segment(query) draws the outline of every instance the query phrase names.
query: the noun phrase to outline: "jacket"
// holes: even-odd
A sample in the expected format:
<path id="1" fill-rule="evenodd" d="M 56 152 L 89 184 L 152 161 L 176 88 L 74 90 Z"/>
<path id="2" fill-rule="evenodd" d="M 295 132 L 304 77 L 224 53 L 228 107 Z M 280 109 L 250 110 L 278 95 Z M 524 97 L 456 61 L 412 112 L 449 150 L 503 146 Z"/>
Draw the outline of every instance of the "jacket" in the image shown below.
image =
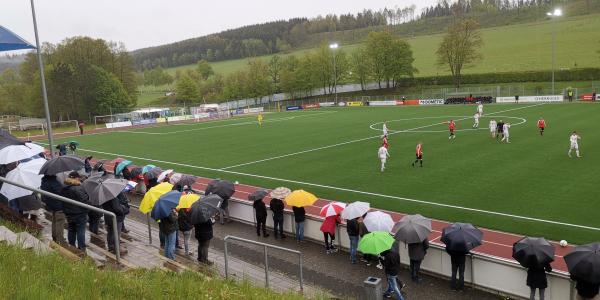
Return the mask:
<path id="1" fill-rule="evenodd" d="M 65 181 L 65 187 L 62 189 L 60 194 L 65 197 L 85 204 L 90 204 L 89 199 L 87 194 L 81 185 L 80 181 L 76 179 L 68 178 Z M 63 203 L 63 211 L 67 217 L 71 219 L 85 217 L 88 213 L 88 209 L 66 203 Z"/>
<path id="2" fill-rule="evenodd" d="M 56 176 L 46 175 L 42 177 L 41 185 L 41 189 L 47 192 L 55 194 L 60 194 L 64 186 L 58 180 Z M 41 199 L 46 205 L 46 209 L 51 212 L 62 211 L 63 209 L 63 202 L 47 196 L 42 195 Z"/>
<path id="3" fill-rule="evenodd" d="M 19 209 L 19 210 L 24 211 L 34 211 L 39 209 L 42 208 L 42 203 L 40 199 L 38 198 L 36 194 L 33 194 L 24 196 L 13 199 L 13 201 L 17 201 Z"/>
<path id="4" fill-rule="evenodd" d="M 284 210 L 285 206 L 282 200 L 273 198 L 275 199 L 271 199 L 270 206 L 270 208 L 273 212 L 273 219 L 276 220 L 283 220 Z"/>
<path id="5" fill-rule="evenodd" d="M 397 276 L 399 271 L 400 265 L 400 258 L 398 253 L 394 251 L 388 250 L 386 251 L 385 251 L 380 255 L 379 259 L 384 268 L 384 273 L 393 276 Z"/>
<path id="6" fill-rule="evenodd" d="M 199 241 L 204 241 L 211 240 L 213 237 L 213 224 L 212 220 L 208 220 L 210 221 L 199 223 L 194 225 L 195 231 L 195 238 Z"/>
<path id="7" fill-rule="evenodd" d="M 184 232 L 192 230 L 194 228 L 190 220 L 190 215 L 191 209 L 189 209 L 183 208 L 179 210 L 178 219 L 179 230 Z"/>
<path id="8" fill-rule="evenodd" d="M 106 210 L 115 214 L 117 219 L 117 222 L 123 222 L 125 217 L 125 216 L 129 210 L 130 209 L 123 204 L 121 199 L 118 198 L 122 197 L 126 197 L 121 192 L 119 195 L 111 200 L 104 203 L 101 206 L 102 209 Z M 106 215 L 105 216 L 105 220 L 107 220 L 107 222 L 110 222 L 110 216 Z"/>
<path id="9" fill-rule="evenodd" d="M 267 211 L 266 206 L 262 199 L 258 199 L 253 202 L 253 207 L 254 207 L 257 220 L 266 220 L 267 215 Z"/>
<path id="10" fill-rule="evenodd" d="M 429 243 L 427 239 L 420 243 L 412 243 L 408 244 L 408 250 L 409 258 L 410 260 L 421 261 L 423 260 L 429 247 Z"/>
<path id="11" fill-rule="evenodd" d="M 305 215 L 306 215 L 304 207 L 295 207 L 295 205 L 292 209 L 294 214 L 294 218 L 296 223 L 304 222 L 305 220 Z"/>
<path id="12" fill-rule="evenodd" d="M 575 287 L 578 293 L 581 297 L 592 299 L 593 298 L 597 295 L 599 294 L 600 285 L 598 284 L 593 284 L 579 278 L 573 275 L 570 276 L 572 280 L 576 281 L 576 287 Z"/>
<path id="13" fill-rule="evenodd" d="M 160 232 L 166 235 L 170 234 L 178 230 L 177 217 L 175 213 L 171 212 L 170 215 L 162 219 L 160 219 L 159 226 Z"/>
<path id="14" fill-rule="evenodd" d="M 369 233 L 370 233 L 366 227 L 367 226 L 363 223 L 365 222 L 359 222 L 359 235 L 361 238 L 365 235 Z"/>
<path id="15" fill-rule="evenodd" d="M 349 236 L 359 236 L 360 229 L 359 225 L 358 218 L 353 219 L 347 220 L 346 227 L 347 225 L 347 232 Z"/>
<path id="16" fill-rule="evenodd" d="M 544 289 L 548 287 L 546 272 L 551 272 L 552 270 L 550 264 L 548 264 L 542 268 L 529 268 L 527 271 L 527 278 L 526 282 L 527 286 L 533 288 Z"/>
<path id="17" fill-rule="evenodd" d="M 470 253 L 468 252 L 466 252 L 454 251 L 446 249 L 446 252 L 450 255 L 451 259 L 451 263 L 454 264 L 458 265 L 465 264 L 466 259 L 466 255 Z"/>
<path id="18" fill-rule="evenodd" d="M 340 223 L 340 219 L 338 215 L 336 215 L 332 216 L 326 217 L 321 226 L 320 229 L 322 232 L 332 234 L 330 235 L 335 235 L 336 229 L 337 224 Z"/>

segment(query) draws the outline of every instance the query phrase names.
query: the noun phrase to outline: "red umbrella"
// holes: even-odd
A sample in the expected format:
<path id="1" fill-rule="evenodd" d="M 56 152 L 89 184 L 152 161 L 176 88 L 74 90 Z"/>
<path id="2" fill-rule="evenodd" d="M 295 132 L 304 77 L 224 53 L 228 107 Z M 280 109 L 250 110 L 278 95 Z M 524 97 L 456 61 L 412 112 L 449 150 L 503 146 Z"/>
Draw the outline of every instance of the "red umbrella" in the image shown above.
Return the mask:
<path id="1" fill-rule="evenodd" d="M 345 203 L 337 202 L 332 202 L 328 204 L 324 206 L 323 206 L 320 212 L 320 216 L 327 217 L 336 215 L 341 214 L 341 212 L 345 209 L 346 205 Z"/>

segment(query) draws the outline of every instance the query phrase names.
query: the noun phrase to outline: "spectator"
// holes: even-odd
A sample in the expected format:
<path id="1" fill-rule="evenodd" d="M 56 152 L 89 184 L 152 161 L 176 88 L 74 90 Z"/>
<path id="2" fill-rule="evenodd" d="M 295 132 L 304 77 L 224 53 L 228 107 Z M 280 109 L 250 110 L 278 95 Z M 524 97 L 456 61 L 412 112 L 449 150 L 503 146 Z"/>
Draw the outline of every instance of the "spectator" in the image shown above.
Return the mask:
<path id="1" fill-rule="evenodd" d="M 63 203 L 63 212 L 65 213 L 68 225 L 68 241 L 70 245 L 75 246 L 75 242 L 77 242 L 77 247 L 84 252 L 86 247 L 85 240 L 85 224 L 87 220 L 88 209 L 67 203 Z M 89 204 L 89 199 L 87 194 L 81 185 L 81 180 L 80 175 L 76 172 L 71 172 L 65 180 L 65 185 L 60 194 L 65 197 L 84 204 Z"/>
<path id="2" fill-rule="evenodd" d="M 453 291 L 460 290 L 464 290 L 464 275 L 466 259 L 467 252 L 454 251 L 446 249 L 446 252 L 450 255 L 451 259 L 451 268 L 452 272 L 451 281 L 451 287 Z M 458 285 L 457 282 L 457 271 L 458 273 Z"/>
<path id="3" fill-rule="evenodd" d="M 80 135 L 83 135 L 84 133 L 84 129 L 85 123 L 83 121 L 79 121 L 78 124 L 79 129 L 80 133 Z"/>
<path id="4" fill-rule="evenodd" d="M 263 237 L 267 237 L 270 235 L 267 233 L 266 226 L 267 210 L 262 198 L 254 201 L 253 206 L 255 210 L 256 220 L 256 227 L 257 235 L 260 236 L 260 233 L 262 229 Z"/>
<path id="5" fill-rule="evenodd" d="M 400 290 L 401 289 L 398 285 L 397 279 L 400 267 L 400 258 L 398 252 L 389 250 L 387 250 L 380 254 L 379 258 L 380 262 L 383 266 L 386 277 L 387 278 L 388 288 L 384 294 L 384 298 L 391 298 L 394 293 L 397 295 L 397 300 L 404 300 Z"/>
<path id="6" fill-rule="evenodd" d="M 63 211 L 63 202 L 43 194 L 41 199 L 45 204 L 45 209 L 51 214 L 52 240 L 58 244 L 65 244 L 64 233 L 64 226 L 66 221 L 64 212 Z M 41 182 L 41 189 L 47 192 L 55 194 L 60 194 L 64 186 L 60 183 L 55 175 L 43 175 Z"/>
<path id="7" fill-rule="evenodd" d="M 285 205 L 284 205 L 283 201 L 279 199 L 273 198 L 270 203 L 270 209 L 271 209 L 273 213 L 274 229 L 274 235 L 276 240 L 279 237 L 283 239 L 285 236 L 283 232 L 284 212 Z"/>
<path id="8" fill-rule="evenodd" d="M 67 148 L 66 144 L 58 144 L 56 147 L 57 150 L 58 148 L 58 152 L 59 156 L 63 156 L 67 154 Z"/>
<path id="9" fill-rule="evenodd" d="M 227 219 L 227 223 L 229 223 L 231 222 L 229 214 L 228 204 L 228 200 L 230 199 L 226 198 L 228 199 L 223 199 L 223 203 L 222 201 L 219 211 L 219 216 L 221 226 L 222 224 L 223 226 L 225 222 L 225 218 Z"/>
<path id="10" fill-rule="evenodd" d="M 208 252 L 210 241 L 213 237 L 213 225 L 214 221 L 212 219 L 206 222 L 194 225 L 195 231 L 195 236 L 198 241 L 198 258 L 197 260 L 201 263 L 212 266 L 213 262 L 208 260 Z"/>
<path id="11" fill-rule="evenodd" d="M 88 214 L 88 224 L 89 231 L 95 234 L 95 235 L 99 235 L 99 231 L 100 221 L 102 217 L 102 214 L 95 211 L 89 211 Z"/>
<path id="12" fill-rule="evenodd" d="M 72 141 L 68 144 L 69 150 L 70 150 L 72 155 L 75 155 L 77 147 L 77 143 Z"/>
<path id="13" fill-rule="evenodd" d="M 349 237 L 350 243 L 350 256 L 351 262 L 352 264 L 356 264 L 357 260 L 357 250 L 358 246 L 359 234 L 360 231 L 358 217 L 353 219 L 347 220 L 347 232 Z"/>
<path id="14" fill-rule="evenodd" d="M 174 255 L 176 243 L 176 233 L 178 229 L 177 222 L 178 214 L 176 210 L 172 209 L 171 213 L 167 217 L 160 219 L 159 226 L 160 233 L 165 237 L 164 251 L 165 257 L 171 259 L 175 259 Z"/>
<path id="15" fill-rule="evenodd" d="M 42 207 L 42 201 L 38 198 L 36 194 L 32 194 L 30 195 L 23 196 L 15 199 L 10 202 L 17 202 L 19 211 L 21 212 L 24 218 L 32 220 L 32 221 L 37 222 L 39 211 Z"/>
<path id="16" fill-rule="evenodd" d="M 571 275 L 571 279 L 576 282 L 577 298 L 579 300 L 590 300 L 595 298 L 599 293 L 600 288 L 600 284 L 597 284 L 591 283 L 581 278 L 579 278 L 573 275 Z"/>
<path id="17" fill-rule="evenodd" d="M 327 254 L 333 253 L 339 250 L 334 246 L 335 234 L 338 222 L 340 224 L 340 219 L 339 215 L 334 215 L 332 216 L 326 217 L 321 226 L 320 229 L 323 232 L 325 245 Z"/>
<path id="18" fill-rule="evenodd" d="M 429 247 L 429 243 L 427 239 L 425 240 L 419 243 L 412 243 L 408 244 L 408 252 L 410 260 L 410 265 L 411 277 L 412 281 L 417 283 L 421 283 L 423 281 L 419 275 L 421 263 L 425 256 Z"/>
<path id="19" fill-rule="evenodd" d="M 184 248 L 185 254 L 190 255 L 194 254 L 189 250 L 189 242 L 191 238 L 191 232 L 193 228 L 190 219 L 191 208 L 183 208 L 179 210 L 178 221 L 179 230 L 182 231 L 184 239 Z"/>
<path id="20" fill-rule="evenodd" d="M 366 227 L 364 223 L 365 222 L 359 221 L 359 234 L 360 238 L 369 233 L 370 233 Z M 373 256 L 369 254 L 363 254 L 362 257 L 361 261 L 365 262 L 366 264 L 366 266 L 370 266 L 373 259 Z M 365 213 L 362 217 L 363 221 L 367 214 L 367 213 Z"/>
<path id="21" fill-rule="evenodd" d="M 535 300 L 535 295 L 536 289 L 539 289 L 539 299 L 544 300 L 545 298 L 544 292 L 547 287 L 547 279 L 546 272 L 550 272 L 553 270 L 548 262 L 545 266 L 541 267 L 534 267 L 528 268 L 526 284 L 530 287 L 530 300 Z"/>
<path id="22" fill-rule="evenodd" d="M 296 225 L 296 241 L 299 242 L 303 242 L 304 238 L 304 233 L 305 215 L 305 211 L 304 207 L 298 207 L 294 206 L 292 208 Z"/>
<path id="23" fill-rule="evenodd" d="M 91 156 L 89 156 L 85 158 L 84 163 L 84 168 L 85 172 L 88 176 L 90 175 L 92 171 L 91 160 L 93 157 Z"/>
<path id="24" fill-rule="evenodd" d="M 115 239 L 113 231 L 113 223 L 110 215 L 104 215 L 105 225 L 106 223 L 107 239 L 107 245 L 109 252 L 114 253 L 116 252 L 115 245 L 115 240 L 119 242 L 122 231 L 123 223 L 126 215 L 129 211 L 129 207 L 122 204 L 128 200 L 122 200 L 126 197 L 124 193 L 120 193 L 117 197 L 109 201 L 102 204 L 102 209 L 106 210 L 115 214 L 117 223 L 117 238 Z M 120 254 L 124 254 L 128 251 L 120 245 Z"/>

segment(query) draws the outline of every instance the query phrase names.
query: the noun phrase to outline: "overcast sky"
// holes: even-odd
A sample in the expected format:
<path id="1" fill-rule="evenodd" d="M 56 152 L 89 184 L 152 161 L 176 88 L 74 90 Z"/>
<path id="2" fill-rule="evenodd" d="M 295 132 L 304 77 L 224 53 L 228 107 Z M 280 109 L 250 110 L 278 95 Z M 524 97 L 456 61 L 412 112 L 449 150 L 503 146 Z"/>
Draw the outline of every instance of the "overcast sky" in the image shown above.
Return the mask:
<path id="1" fill-rule="evenodd" d="M 215 1 L 189 0 L 36 0 L 35 4 L 41 41 L 56 43 L 67 37 L 82 35 L 122 42 L 131 50 L 168 43 L 252 24 L 295 17 L 311 17 L 328 14 L 355 13 L 366 8 L 378 10 L 384 7 L 402 7 L 416 4 L 418 13 L 425 6 L 433 4 L 436 0 L 303 0 L 296 1 L 288 0 L 219 0 Z M 1 0 L 0 23 L 32 43 L 35 43 L 29 0 Z"/>

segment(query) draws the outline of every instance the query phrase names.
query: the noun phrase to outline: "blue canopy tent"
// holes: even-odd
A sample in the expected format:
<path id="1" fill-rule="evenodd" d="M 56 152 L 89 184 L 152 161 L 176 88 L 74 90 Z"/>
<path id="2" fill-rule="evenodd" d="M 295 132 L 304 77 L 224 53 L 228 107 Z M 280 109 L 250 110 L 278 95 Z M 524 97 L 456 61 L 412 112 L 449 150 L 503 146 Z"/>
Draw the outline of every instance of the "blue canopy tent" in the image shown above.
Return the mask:
<path id="1" fill-rule="evenodd" d="M 28 49 L 36 49 L 36 47 L 32 45 L 11 31 L 1 25 L 0 26 L 0 52 L 5 51 L 19 50 Z"/>
<path id="2" fill-rule="evenodd" d="M 39 40 L 35 10 L 34 5 L 34 0 L 30 0 L 32 12 L 32 16 L 37 47 L 29 43 L 22 38 L 6 28 L 0 25 L 0 52 L 18 50 L 37 49 L 37 54 L 39 67 L 43 101 L 44 105 L 47 128 L 49 148 L 51 151 L 51 156 L 53 156 L 53 142 L 51 122 L 48 104 L 43 62 L 39 45 Z"/>

